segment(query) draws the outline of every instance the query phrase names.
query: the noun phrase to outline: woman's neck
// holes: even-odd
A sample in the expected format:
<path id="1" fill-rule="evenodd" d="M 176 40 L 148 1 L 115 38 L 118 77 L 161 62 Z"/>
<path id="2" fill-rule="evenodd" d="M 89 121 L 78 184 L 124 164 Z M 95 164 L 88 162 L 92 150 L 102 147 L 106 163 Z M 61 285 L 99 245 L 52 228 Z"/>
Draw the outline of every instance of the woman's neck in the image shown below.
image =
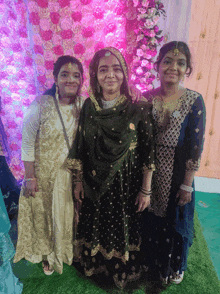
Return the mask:
<path id="1" fill-rule="evenodd" d="M 175 85 L 160 84 L 162 85 L 160 86 L 162 87 L 158 88 L 158 94 L 162 99 L 167 101 L 171 100 L 175 100 L 179 98 L 183 93 L 185 91 L 184 87 L 180 86 L 179 84 Z"/>
<path id="2" fill-rule="evenodd" d="M 169 97 L 176 94 L 177 93 L 178 93 L 181 88 L 182 87 L 178 84 L 173 85 L 161 84 L 160 91 L 160 93 L 162 96 Z"/>
<path id="3" fill-rule="evenodd" d="M 73 104 L 76 99 L 76 96 L 71 96 L 73 97 L 60 97 L 59 102 L 60 104 L 65 105 Z"/>
<path id="4" fill-rule="evenodd" d="M 115 99 L 120 96 L 120 91 L 116 92 L 118 93 L 111 94 L 107 93 L 103 93 L 103 100 L 108 101 L 114 100 Z"/>

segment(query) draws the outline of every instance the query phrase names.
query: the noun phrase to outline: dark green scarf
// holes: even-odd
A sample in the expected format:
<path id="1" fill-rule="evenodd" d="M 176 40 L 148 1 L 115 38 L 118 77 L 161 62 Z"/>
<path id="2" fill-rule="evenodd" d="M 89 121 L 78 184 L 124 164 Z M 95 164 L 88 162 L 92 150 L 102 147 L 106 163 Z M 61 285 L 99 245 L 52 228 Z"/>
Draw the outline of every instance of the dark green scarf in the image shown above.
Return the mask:
<path id="1" fill-rule="evenodd" d="M 82 162 L 83 168 L 84 187 L 86 196 L 94 200 L 100 198 L 107 190 L 111 186 L 116 174 L 119 169 L 122 177 L 123 169 L 126 165 L 128 168 L 131 160 L 129 149 L 133 135 L 131 126 L 136 125 L 140 118 L 137 114 L 137 105 L 129 100 L 127 100 L 115 107 L 109 109 L 98 111 L 96 109 L 89 97 L 84 104 L 81 114 L 77 136 L 69 155 L 69 159 L 78 159 Z"/>

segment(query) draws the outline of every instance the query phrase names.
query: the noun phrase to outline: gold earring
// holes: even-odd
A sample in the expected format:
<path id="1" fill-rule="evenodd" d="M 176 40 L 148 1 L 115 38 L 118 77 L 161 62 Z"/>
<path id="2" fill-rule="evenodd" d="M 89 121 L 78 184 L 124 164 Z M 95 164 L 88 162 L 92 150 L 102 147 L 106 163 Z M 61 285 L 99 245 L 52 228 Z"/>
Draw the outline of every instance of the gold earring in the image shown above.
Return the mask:
<path id="1" fill-rule="evenodd" d="M 59 98 L 59 89 L 57 85 L 56 86 L 56 90 L 55 97 L 57 100 L 58 102 Z"/>
<path id="2" fill-rule="evenodd" d="M 183 76 L 181 80 L 183 83 L 185 79 L 185 76 Z"/>
<path id="3" fill-rule="evenodd" d="M 157 72 L 157 80 L 159 81 L 160 80 L 159 75 Z"/>

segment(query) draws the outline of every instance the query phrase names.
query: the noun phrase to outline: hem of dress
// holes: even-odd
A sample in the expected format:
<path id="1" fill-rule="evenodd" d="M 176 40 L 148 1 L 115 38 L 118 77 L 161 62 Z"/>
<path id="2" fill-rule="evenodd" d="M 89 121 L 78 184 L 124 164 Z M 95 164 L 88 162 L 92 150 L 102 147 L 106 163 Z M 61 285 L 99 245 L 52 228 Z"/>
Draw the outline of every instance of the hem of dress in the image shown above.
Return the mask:
<path id="1" fill-rule="evenodd" d="M 119 259 L 122 260 L 123 263 L 126 263 L 126 261 L 129 261 L 129 252 L 132 251 L 140 251 L 141 241 L 141 237 L 139 240 L 139 244 L 137 245 L 133 245 L 135 244 L 128 245 L 128 249 L 123 255 L 121 252 L 117 251 L 114 249 L 110 252 L 108 253 L 106 249 L 100 244 L 96 245 L 96 247 L 92 249 L 90 248 L 92 247 L 91 242 L 86 242 L 84 238 L 83 239 L 77 240 L 74 241 L 74 245 L 82 247 L 82 245 L 84 245 L 91 250 L 91 256 L 95 256 L 99 251 L 104 257 L 105 258 L 109 260 L 113 258 L 114 257 Z"/>

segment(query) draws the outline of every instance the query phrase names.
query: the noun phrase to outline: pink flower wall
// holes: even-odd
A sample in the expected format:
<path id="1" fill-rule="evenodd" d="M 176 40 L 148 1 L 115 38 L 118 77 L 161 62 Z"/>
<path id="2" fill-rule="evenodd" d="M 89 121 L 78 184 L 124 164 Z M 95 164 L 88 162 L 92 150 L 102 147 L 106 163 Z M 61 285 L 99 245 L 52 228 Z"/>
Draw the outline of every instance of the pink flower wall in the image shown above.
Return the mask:
<path id="1" fill-rule="evenodd" d="M 20 156 L 23 113 L 37 95 L 41 94 L 53 84 L 53 64 L 60 55 L 66 54 L 75 56 L 83 63 L 85 71 L 85 82 L 82 91 L 86 95 L 89 80 L 88 67 L 94 52 L 101 48 L 108 46 L 113 46 L 121 50 L 130 65 L 135 53 L 134 49 L 136 45 L 137 11 L 132 0 L 27 0 L 0 0 L 0 95 L 2 99 L 2 105 L 1 118 L 5 128 L 11 153 L 10 167 L 17 180 L 21 180 L 24 175 L 24 171 Z"/>

